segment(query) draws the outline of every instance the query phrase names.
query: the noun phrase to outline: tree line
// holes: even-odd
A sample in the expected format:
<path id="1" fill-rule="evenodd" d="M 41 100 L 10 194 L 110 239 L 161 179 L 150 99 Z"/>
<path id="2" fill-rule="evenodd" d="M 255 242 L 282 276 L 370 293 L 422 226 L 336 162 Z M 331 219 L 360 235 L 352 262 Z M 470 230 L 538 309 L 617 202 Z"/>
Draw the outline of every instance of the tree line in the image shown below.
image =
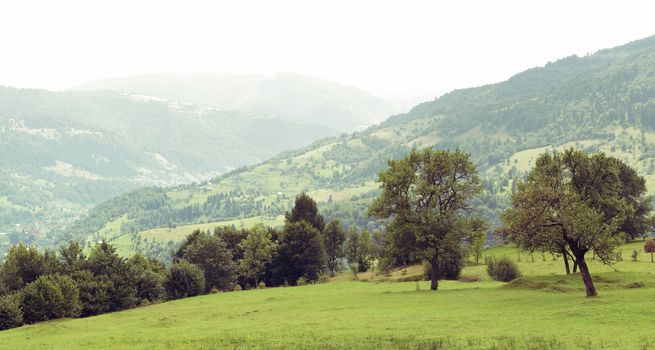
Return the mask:
<path id="1" fill-rule="evenodd" d="M 213 232 L 194 231 L 174 250 L 171 266 L 166 266 L 159 261 L 136 254 L 128 258 L 121 257 L 113 246 L 105 241 L 98 242 L 88 253 L 79 243 L 72 242 L 56 251 L 50 250 L 43 251 L 21 244 L 11 247 L 0 268 L 0 329 L 7 329 L 30 323 L 65 317 L 85 317 L 170 300 L 212 293 L 271 286 L 302 285 L 316 282 L 342 269 L 345 255 L 358 264 L 360 270 L 365 271 L 371 264 L 372 241 L 369 234 L 352 229 L 347 235 L 339 221 L 331 221 L 326 225 L 313 199 L 303 193 L 296 198 L 294 209 L 287 213 L 284 228 L 279 230 L 259 224 L 250 229 L 237 229 L 232 226 L 217 227 Z"/>

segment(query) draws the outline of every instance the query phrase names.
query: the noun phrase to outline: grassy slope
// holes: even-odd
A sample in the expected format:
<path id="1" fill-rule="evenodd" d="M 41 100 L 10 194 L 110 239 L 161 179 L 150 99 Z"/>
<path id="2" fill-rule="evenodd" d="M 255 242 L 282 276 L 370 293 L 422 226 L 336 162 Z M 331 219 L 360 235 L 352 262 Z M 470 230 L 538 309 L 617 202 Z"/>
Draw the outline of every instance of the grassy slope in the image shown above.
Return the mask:
<path id="1" fill-rule="evenodd" d="M 428 292 L 428 282 L 421 282 L 419 291 L 414 282 L 363 283 L 343 280 L 321 285 L 248 291 L 204 296 L 84 319 L 54 321 L 25 327 L 0 333 L 0 343 L 3 349 L 67 349 L 72 348 L 113 349 L 285 349 L 289 348 L 316 349 L 392 349 L 430 348 L 451 349 L 471 348 L 488 349 L 618 349 L 655 349 L 655 337 L 647 331 L 652 325 L 652 316 L 646 312 L 655 296 L 655 265 L 642 253 L 638 262 L 624 261 L 617 264 L 618 272 L 595 273 L 601 296 L 595 299 L 583 298 L 579 276 L 562 276 L 561 262 L 526 262 L 524 258 L 520 265 L 526 278 L 510 286 L 484 279 L 479 282 L 466 283 L 453 281 L 442 282 L 440 292 Z M 491 249 L 488 254 L 515 256 L 515 251 L 510 246 Z M 483 267 L 467 267 L 464 275 L 482 275 Z M 622 248 L 625 254 L 641 246 L 641 241 Z M 564 288 L 542 288 L 535 282 L 556 286 L 572 286 L 571 290 Z M 628 288 L 633 281 L 646 283 L 642 288 Z M 598 264 L 592 261 L 592 272 L 599 271 Z"/>

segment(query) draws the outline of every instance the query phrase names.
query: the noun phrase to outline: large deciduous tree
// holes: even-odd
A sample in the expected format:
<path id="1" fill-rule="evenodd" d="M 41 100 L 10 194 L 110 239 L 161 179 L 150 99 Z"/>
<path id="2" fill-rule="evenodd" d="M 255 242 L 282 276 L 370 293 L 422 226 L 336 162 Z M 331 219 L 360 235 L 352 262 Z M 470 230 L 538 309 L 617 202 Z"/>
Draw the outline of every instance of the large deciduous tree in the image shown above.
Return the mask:
<path id="1" fill-rule="evenodd" d="M 576 149 L 569 149 L 564 152 L 544 153 L 537 160 L 535 166 L 528 175 L 525 181 L 519 182 L 517 192 L 511 196 L 511 207 L 502 215 L 506 226 L 505 231 L 519 247 L 531 251 L 539 250 L 562 253 L 567 264 L 569 256 L 579 268 L 585 287 L 587 296 L 597 296 L 585 257 L 586 253 L 593 250 L 596 257 L 606 264 L 611 264 L 616 257 L 615 248 L 625 240 L 627 229 L 636 230 L 644 223 L 650 206 L 644 203 L 649 201 L 644 195 L 643 178 L 639 177 L 635 171 L 616 158 L 608 157 L 602 153 L 590 155 Z M 643 234 L 636 231 L 627 233 L 631 235 Z"/>
<path id="2" fill-rule="evenodd" d="M 475 165 L 471 162 L 468 154 L 459 150 L 454 151 L 426 148 L 419 151 L 414 150 L 402 160 L 390 160 L 388 169 L 379 174 L 382 192 L 369 208 L 369 214 L 384 219 L 391 218 L 390 231 L 404 234 L 412 244 L 402 246 L 403 250 L 411 246 L 411 254 L 415 257 L 429 261 L 431 267 L 431 289 L 436 291 L 440 277 L 439 268 L 446 254 L 446 250 L 454 246 L 447 242 L 460 241 L 466 235 L 463 214 L 468 207 L 467 202 L 482 190 Z"/>

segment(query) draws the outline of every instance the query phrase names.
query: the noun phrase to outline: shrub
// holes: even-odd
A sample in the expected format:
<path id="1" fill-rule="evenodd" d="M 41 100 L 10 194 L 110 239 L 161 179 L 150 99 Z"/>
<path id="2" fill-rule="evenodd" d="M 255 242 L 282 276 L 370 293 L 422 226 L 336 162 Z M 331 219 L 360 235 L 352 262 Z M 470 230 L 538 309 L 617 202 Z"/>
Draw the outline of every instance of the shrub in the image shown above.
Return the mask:
<path id="1" fill-rule="evenodd" d="M 267 287 L 265 283 L 262 280 L 260 283 L 259 281 L 258 288 L 261 289 L 265 289 Z"/>
<path id="2" fill-rule="evenodd" d="M 38 278 L 26 286 L 23 291 L 23 295 L 22 306 L 25 322 L 30 323 L 65 317 L 76 317 L 80 315 L 80 311 L 79 290 L 75 283 L 69 276 L 57 274 L 52 275 L 43 275 Z"/>
<path id="3" fill-rule="evenodd" d="M 78 286 L 79 292 L 79 297 L 81 308 L 81 316 L 85 317 L 104 313 L 110 311 L 110 293 L 113 287 L 113 284 L 109 278 L 105 275 L 94 276 L 89 270 L 81 270 L 75 272 L 72 276 Z"/>
<path id="4" fill-rule="evenodd" d="M 242 291 L 243 289 L 239 284 L 235 284 L 234 289 L 233 287 L 233 291 Z"/>
<path id="5" fill-rule="evenodd" d="M 490 277 L 495 280 L 504 282 L 508 282 L 520 277 L 520 273 L 517 264 L 505 256 L 497 260 L 490 259 L 487 264 L 487 271 Z"/>
<path id="6" fill-rule="evenodd" d="M 23 324 L 23 314 L 20 305 L 21 302 L 19 294 L 14 294 L 12 295 L 5 295 L 0 298 L 0 330 L 4 330 L 18 327 Z"/>
<path id="7" fill-rule="evenodd" d="M 169 298 L 174 299 L 183 298 L 202 294 L 205 289 L 205 279 L 203 271 L 197 266 L 182 260 L 171 267 L 169 271 L 165 285 L 166 290 Z"/>
<path id="8" fill-rule="evenodd" d="M 308 284 L 308 280 L 304 277 L 300 277 L 296 282 L 296 286 L 303 286 Z"/>
<path id="9" fill-rule="evenodd" d="M 142 305 L 145 300 L 151 303 L 165 299 L 166 295 L 166 291 L 164 287 L 165 277 L 157 272 L 146 270 L 137 278 L 137 296 L 140 300 Z"/>
<path id="10" fill-rule="evenodd" d="M 633 250 L 632 255 L 631 253 L 632 261 L 635 262 L 636 262 L 638 257 L 639 252 L 637 250 Z"/>

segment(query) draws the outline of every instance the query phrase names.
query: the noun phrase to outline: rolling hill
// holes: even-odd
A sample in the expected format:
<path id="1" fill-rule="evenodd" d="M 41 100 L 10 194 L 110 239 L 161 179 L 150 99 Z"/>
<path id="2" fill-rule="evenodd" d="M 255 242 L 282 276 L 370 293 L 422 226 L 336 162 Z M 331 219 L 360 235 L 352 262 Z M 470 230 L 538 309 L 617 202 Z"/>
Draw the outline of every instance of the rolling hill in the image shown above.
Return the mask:
<path id="1" fill-rule="evenodd" d="M 482 175 L 485 194 L 472 204 L 481 214 L 496 222 L 516 179 L 528 170 L 539 153 L 554 148 L 577 147 L 593 152 L 602 151 L 621 158 L 646 176 L 651 194 L 655 188 L 655 36 L 583 57 L 571 56 L 518 74 L 503 82 L 474 88 L 453 91 L 433 101 L 422 103 L 407 113 L 393 117 L 364 131 L 320 140 L 305 148 L 283 153 L 263 163 L 242 168 L 203 183 L 167 188 L 150 189 L 132 193 L 129 202 L 123 196 L 106 202 L 70 228 L 63 237 L 93 239 L 101 237 L 131 241 L 133 247 L 158 250 L 166 241 L 149 240 L 149 247 L 142 247 L 138 233 L 157 228 L 257 217 L 275 217 L 288 209 L 294 196 L 301 191 L 307 191 L 321 203 L 323 213 L 329 218 L 338 217 L 347 224 L 375 228 L 377 223 L 366 218 L 366 207 L 376 190 L 375 175 L 386 166 L 387 159 L 400 157 L 413 147 L 460 148 L 471 153 Z"/>
<path id="2" fill-rule="evenodd" d="M 21 224 L 21 230 L 38 237 L 54 228 L 66 225 L 91 206 L 136 188 L 155 185 L 166 186 L 205 180 L 245 165 L 258 163 L 284 150 L 306 145 L 319 138 L 337 133 L 333 129 L 264 115 L 255 115 L 151 97 L 111 92 L 55 92 L 0 87 L 0 232 L 10 232 Z"/>

